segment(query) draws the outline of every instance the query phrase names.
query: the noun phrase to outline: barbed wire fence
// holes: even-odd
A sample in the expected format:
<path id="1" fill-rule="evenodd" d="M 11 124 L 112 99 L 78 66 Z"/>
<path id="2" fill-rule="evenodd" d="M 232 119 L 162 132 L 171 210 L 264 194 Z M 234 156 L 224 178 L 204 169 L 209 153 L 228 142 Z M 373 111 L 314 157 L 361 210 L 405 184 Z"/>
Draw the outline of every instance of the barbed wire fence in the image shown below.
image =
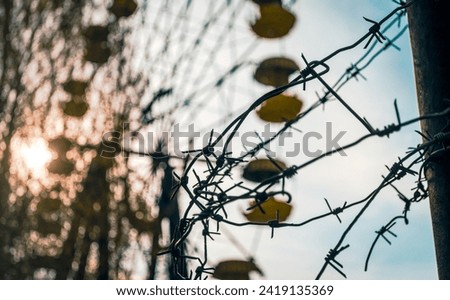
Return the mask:
<path id="1" fill-rule="evenodd" d="M 394 188 L 403 204 L 403 211 L 380 227 L 368 252 L 365 265 L 367 271 L 370 258 L 380 238 L 391 244 L 388 235 L 396 237 L 393 228 L 399 221 L 408 222 L 408 213 L 412 205 L 428 198 L 425 173 L 430 161 L 442 154 L 445 149 L 444 141 L 450 139 L 450 134 L 443 131 L 436 135 L 430 136 L 420 133 L 427 141 L 411 149 L 388 169 L 380 184 L 363 198 L 334 208 L 325 200 L 329 212 L 301 221 L 290 223 L 281 221 L 277 210 L 277 217 L 267 222 L 238 222 L 228 217 L 227 207 L 232 203 L 253 198 L 256 204 L 248 209 L 258 209 L 264 214 L 263 203 L 273 196 L 282 195 L 290 202 L 292 198 L 290 192 L 285 189 L 285 181 L 295 176 L 298 171 L 336 153 L 359 145 L 371 137 L 389 137 L 404 127 L 424 119 L 440 118 L 450 116 L 450 109 L 437 113 L 402 121 L 396 101 L 393 102 L 397 121 L 382 128 L 374 128 L 367 119 L 356 112 L 338 92 L 345 85 L 353 79 L 365 78 L 362 73 L 377 57 L 390 48 L 400 49 L 394 44 L 396 40 L 406 32 L 408 26 L 404 26 L 391 38 L 386 37 L 387 30 L 395 25 L 399 28 L 408 8 L 415 0 L 395 2 L 399 5 L 379 21 L 363 18 L 371 25 L 366 33 L 352 44 L 337 50 L 320 60 L 309 61 L 303 54 L 302 57 L 305 67 L 298 76 L 286 85 L 276 88 L 260 97 L 235 119 L 216 137 L 212 129 L 208 144 L 200 149 L 184 151 L 186 155 L 192 156 L 185 167 L 182 175 L 173 174 L 179 181 L 174 187 L 173 196 L 182 188 L 189 198 L 189 202 L 181 218 L 173 238 L 168 248 L 158 254 L 171 256 L 173 272 L 181 279 L 206 279 L 208 275 L 213 273 L 214 268 L 208 266 L 208 243 L 213 234 L 221 234 L 220 223 L 239 227 L 246 226 L 262 226 L 271 228 L 273 237 L 275 229 L 286 227 L 300 227 L 315 221 L 334 216 L 341 222 L 339 215 L 345 213 L 349 208 L 360 207 L 358 212 L 347 226 L 336 244 L 325 256 L 325 261 L 316 278 L 320 279 L 329 266 L 344 277 L 343 266 L 338 260 L 339 254 L 351 246 L 345 242 L 347 235 L 357 224 L 383 189 Z M 236 181 L 232 175 L 232 170 L 246 163 L 248 158 L 253 158 L 284 133 L 309 114 L 331 100 L 337 100 L 368 132 L 349 144 L 328 151 L 301 164 L 283 168 L 271 155 L 266 156 L 278 170 L 278 174 L 264 180 L 252 188 L 248 187 L 241 181 Z M 324 89 L 314 104 L 291 120 L 287 120 L 282 128 L 269 139 L 263 140 L 253 148 L 240 155 L 233 155 L 229 148 L 240 127 L 249 114 L 267 100 L 284 92 L 292 87 L 302 85 L 305 91 L 308 82 L 318 81 Z M 349 67 L 335 83 L 330 85 L 322 77 L 331 70 L 327 62 L 342 53 L 354 49 L 362 45 L 367 50 L 363 56 Z M 195 226 L 200 226 L 202 233 L 203 253 L 198 255 L 186 254 L 187 241 Z M 415 181 L 411 196 L 400 191 L 395 184 L 406 177 L 413 177 Z M 199 163 L 206 164 L 207 168 L 202 179 L 197 173 L 195 168 Z M 381 43 L 381 48 L 376 50 Z M 213 221 L 217 226 L 212 226 Z"/>

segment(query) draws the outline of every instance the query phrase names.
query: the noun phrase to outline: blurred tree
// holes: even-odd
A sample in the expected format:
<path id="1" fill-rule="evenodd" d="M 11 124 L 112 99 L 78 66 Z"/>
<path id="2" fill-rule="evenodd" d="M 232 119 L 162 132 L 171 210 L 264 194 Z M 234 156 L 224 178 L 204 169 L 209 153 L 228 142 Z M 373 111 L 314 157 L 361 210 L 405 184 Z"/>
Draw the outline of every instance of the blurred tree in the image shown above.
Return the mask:
<path id="1" fill-rule="evenodd" d="M 138 253 L 148 253 L 139 259 L 147 261 L 151 271 L 146 275 L 155 278 L 156 256 L 161 241 L 161 219 L 167 217 L 176 223 L 178 217 L 177 204 L 163 205 L 158 215 L 157 198 L 164 198 L 159 203 L 175 201 L 167 190 L 161 190 L 161 180 L 170 190 L 172 169 L 169 162 L 154 164 L 151 176 L 144 177 L 130 168 L 127 156 L 116 156 L 122 151 L 121 138 L 129 137 L 130 127 L 138 123 L 139 104 L 148 97 L 148 79 L 145 73 L 139 71 L 134 60 L 133 27 L 138 16 L 137 4 L 134 0 L 90 1 L 25 0 L 19 1 L 0 1 L 0 135 L 0 275 L 2 279 L 60 278 L 89 279 L 130 278 L 133 274 L 133 257 Z M 142 194 L 153 194 L 152 200 L 142 198 Z"/>

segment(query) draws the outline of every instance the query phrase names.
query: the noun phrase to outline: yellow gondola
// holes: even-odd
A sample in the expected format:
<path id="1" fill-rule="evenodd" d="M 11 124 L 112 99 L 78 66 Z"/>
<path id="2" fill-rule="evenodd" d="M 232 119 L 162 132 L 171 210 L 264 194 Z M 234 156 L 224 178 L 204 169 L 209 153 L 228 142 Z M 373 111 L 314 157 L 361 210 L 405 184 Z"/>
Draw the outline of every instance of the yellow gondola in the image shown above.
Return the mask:
<path id="1" fill-rule="evenodd" d="M 215 268 L 215 270 L 212 276 L 215 278 L 223 280 L 250 280 L 249 272 L 255 271 L 262 275 L 263 275 L 262 271 L 259 269 L 253 261 L 235 260 L 226 260 L 228 261 L 223 261 L 218 264 Z"/>
<path id="2" fill-rule="evenodd" d="M 128 17 L 134 13 L 137 7 L 137 3 L 133 0 L 114 0 L 113 4 L 110 9 L 113 14 L 118 18 L 124 17 Z"/>
<path id="3" fill-rule="evenodd" d="M 41 198 L 37 205 L 37 212 L 40 213 L 44 213 L 55 212 L 59 210 L 61 206 L 61 202 L 59 199 L 45 198 Z"/>
<path id="4" fill-rule="evenodd" d="M 111 51 L 108 47 L 105 42 L 91 42 L 86 44 L 85 60 L 91 62 L 95 63 L 102 64 L 106 63 L 111 55 Z"/>
<path id="5" fill-rule="evenodd" d="M 85 94 L 86 89 L 88 86 L 88 82 L 77 80 L 70 80 L 63 84 L 63 86 L 64 90 L 70 94 L 73 95 L 81 96 Z"/>
<path id="6" fill-rule="evenodd" d="M 285 85 L 289 82 L 289 76 L 293 73 L 299 70 L 299 66 L 292 60 L 288 58 L 282 57 L 272 57 L 274 58 L 269 58 L 261 62 L 255 72 L 254 76 L 255 80 L 263 84 L 276 87 L 280 86 Z"/>
<path id="7" fill-rule="evenodd" d="M 74 145 L 73 142 L 62 136 L 60 136 L 48 142 L 48 147 L 55 152 L 61 157 L 65 155 L 65 153 L 69 151 Z"/>
<path id="8" fill-rule="evenodd" d="M 93 25 L 86 28 L 83 33 L 87 41 L 94 42 L 106 42 L 108 39 L 109 32 L 109 28 L 106 26 L 97 25 Z"/>
<path id="9" fill-rule="evenodd" d="M 261 182 L 265 180 L 282 172 L 277 166 L 278 165 L 282 170 L 286 169 L 286 165 L 282 162 L 278 160 L 275 160 L 276 166 L 271 160 L 267 159 L 257 159 L 259 160 L 254 160 L 248 163 L 244 169 L 243 174 L 243 178 L 244 178 L 250 181 L 257 182 Z"/>
<path id="10" fill-rule="evenodd" d="M 251 26 L 252 30 L 259 36 L 265 38 L 280 38 L 288 34 L 293 27 L 295 23 L 296 19 L 295 15 L 285 9 L 281 6 L 277 4 L 269 4 L 265 5 L 260 5 L 260 18 L 255 21 Z"/>
<path id="11" fill-rule="evenodd" d="M 83 100 L 76 100 L 72 99 L 72 100 L 62 105 L 63 111 L 65 115 L 79 118 L 83 116 L 85 114 L 89 107 L 87 103 Z"/>
<path id="12" fill-rule="evenodd" d="M 259 108 L 256 112 L 260 119 L 267 122 L 286 122 L 291 120 L 295 118 L 300 112 L 303 106 L 303 102 L 295 96 L 290 96 L 281 94 L 271 98 L 265 101 Z"/>
<path id="13" fill-rule="evenodd" d="M 250 205 L 250 207 L 254 207 L 247 213 L 244 213 L 244 217 L 251 222 L 257 222 L 266 223 L 273 220 L 277 220 L 278 216 L 278 221 L 282 222 L 286 220 L 289 216 L 293 207 L 290 204 L 276 199 L 271 197 L 265 201 L 260 204 L 260 207 L 256 206 L 256 202 L 253 201 Z"/>
<path id="14" fill-rule="evenodd" d="M 74 163 L 64 158 L 60 158 L 52 161 L 48 164 L 47 168 L 51 173 L 60 175 L 64 175 L 66 176 L 73 172 L 75 167 Z"/>

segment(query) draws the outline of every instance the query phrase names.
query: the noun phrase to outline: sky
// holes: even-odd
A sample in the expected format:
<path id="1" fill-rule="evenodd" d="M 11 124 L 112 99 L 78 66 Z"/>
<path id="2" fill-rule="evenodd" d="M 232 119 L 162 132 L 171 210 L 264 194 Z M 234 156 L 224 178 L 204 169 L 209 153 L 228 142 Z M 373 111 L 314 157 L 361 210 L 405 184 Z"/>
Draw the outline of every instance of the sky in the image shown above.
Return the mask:
<path id="1" fill-rule="evenodd" d="M 252 77 L 256 64 L 264 58 L 277 55 L 287 56 L 297 61 L 302 68 L 306 65 L 300 60 L 303 53 L 308 60 L 319 60 L 341 47 L 351 44 L 366 32 L 370 26 L 362 16 L 378 21 L 397 6 L 390 0 L 340 0 L 299 0 L 290 9 L 297 17 L 296 25 L 287 37 L 278 40 L 256 39 L 248 24 L 258 16 L 257 6 L 249 0 L 233 15 L 231 7 L 212 32 L 211 41 L 220 37 L 222 42 L 217 49 L 214 42 L 205 42 L 195 50 L 197 60 L 194 70 L 180 64 L 183 89 L 179 95 L 186 97 L 212 82 L 249 49 L 248 64 L 224 85 L 209 88 L 202 96 L 194 97 L 189 109 L 182 111 L 177 121 L 183 126 L 191 124 L 207 133 L 213 128 L 219 132 L 227 123 L 223 116 L 239 113 L 259 96 L 271 89 L 253 81 Z M 424 201 L 413 206 L 409 216 L 409 225 L 399 222 L 392 230 L 398 237 L 390 237 L 391 245 L 380 239 L 372 255 L 368 271 L 364 272 L 364 262 L 377 230 L 404 209 L 393 189 L 384 189 L 348 236 L 347 243 L 351 246 L 337 258 L 349 279 L 436 279 L 437 275 L 428 203 Z M 420 143 L 420 136 L 414 131 L 419 129 L 419 124 L 413 124 L 387 138 L 374 137 L 347 151 L 345 156 L 337 155 L 323 159 L 305 168 L 286 184 L 286 188 L 292 195 L 293 211 L 288 221 L 297 222 L 328 211 L 323 198 L 327 198 L 333 208 L 362 199 L 380 183 L 383 175 L 387 175 L 386 165 L 391 165 L 411 147 Z M 342 224 L 335 218 L 329 218 L 298 228 L 278 228 L 271 240 L 269 228 L 221 226 L 224 232 L 208 245 L 211 265 L 227 259 L 243 259 L 251 254 L 264 273 L 263 278 L 253 274 L 253 278 L 280 279 L 314 279 L 323 264 L 325 255 L 335 244 L 359 209 L 351 209 L 341 216 Z M 363 73 L 365 79 L 353 80 L 338 93 L 361 115 L 367 118 L 374 127 L 381 128 L 396 121 L 393 99 L 397 101 L 402 120 L 418 117 L 409 37 L 407 32 L 395 43 L 402 51 L 391 48 L 378 57 Z M 277 159 L 282 159 L 289 165 L 299 164 L 309 159 L 304 153 L 286 159 L 286 151 L 307 132 L 318 132 L 326 136 L 327 123 L 331 124 L 332 133 L 345 132 L 340 144 L 351 142 L 366 133 L 365 128 L 335 100 L 320 108 L 296 125 L 303 133 L 294 132 L 285 146 L 273 145 L 270 150 L 275 151 Z M 169 26 L 181 32 L 173 42 L 180 44 L 161 66 L 170 67 L 177 59 L 177 49 L 190 49 L 183 46 L 183 33 L 195 41 L 195 34 L 190 33 L 201 28 L 203 13 L 207 6 L 195 6 L 192 15 L 198 24 L 186 23 L 182 30 L 175 25 L 176 19 Z M 331 69 L 324 77 L 327 82 L 334 83 L 345 70 L 365 52 L 361 45 L 356 49 L 339 55 L 328 62 Z M 316 91 L 323 91 L 319 83 L 312 81 L 304 92 L 301 87 L 290 88 L 289 93 L 298 95 L 303 101 L 305 109 L 317 100 Z M 250 114 L 240 133 L 263 130 L 265 124 L 254 114 Z M 244 223 L 243 213 L 248 202 L 242 201 L 232 207 L 229 218 Z M 396 186 L 409 196 L 414 182 L 408 179 Z M 322 279 L 343 279 L 333 268 L 328 268 Z M 191 242 L 201 248 L 201 230 L 193 231 Z M 386 35 L 392 37 L 407 23 L 404 18 L 400 27 L 394 26 Z M 229 31 L 221 37 L 222 28 L 230 26 L 227 20 L 232 17 L 236 19 Z M 320 150 L 327 146 L 322 141 L 308 145 L 314 150 Z M 162 76 L 153 81 L 160 87 L 166 80 Z M 181 206 L 185 208 L 187 199 L 182 193 Z M 235 142 L 232 151 L 239 151 L 240 143 Z M 169 10 L 175 15 L 179 8 L 174 6 Z M 196 164 L 197 170 L 204 170 L 204 166 Z M 212 59 L 211 50 L 219 54 Z M 240 177 L 240 169 L 235 171 L 235 176 Z M 280 125 L 273 125 L 272 129 L 278 129 Z M 195 77 L 197 71 L 203 76 Z"/>

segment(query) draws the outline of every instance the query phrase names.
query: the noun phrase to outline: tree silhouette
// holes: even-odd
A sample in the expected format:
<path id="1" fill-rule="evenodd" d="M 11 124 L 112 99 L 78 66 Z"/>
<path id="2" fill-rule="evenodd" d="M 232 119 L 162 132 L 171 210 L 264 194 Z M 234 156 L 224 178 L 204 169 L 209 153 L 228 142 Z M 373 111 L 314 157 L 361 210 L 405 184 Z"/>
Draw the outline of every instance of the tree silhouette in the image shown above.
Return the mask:
<path id="1" fill-rule="evenodd" d="M 4 279 L 36 278 L 77 279 L 98 278 L 128 278 L 130 269 L 124 262 L 131 244 L 137 242 L 129 232 L 138 232 L 150 237 L 160 237 L 156 220 L 157 214 L 149 212 L 151 204 L 145 201 L 135 189 L 147 190 L 163 176 L 154 174 L 151 180 L 143 180 L 127 168 L 127 157 L 115 158 L 122 148 L 113 141 L 129 131 L 130 114 L 145 99 L 148 88 L 148 77 L 133 66 L 134 52 L 132 37 L 133 19 L 139 17 L 136 1 L 57 1 L 37 0 L 33 1 L 2 1 L 0 5 L 1 24 L 0 111 L 1 116 L 0 237 L 0 274 Z M 110 137 L 102 134 L 113 131 L 120 133 Z"/>

